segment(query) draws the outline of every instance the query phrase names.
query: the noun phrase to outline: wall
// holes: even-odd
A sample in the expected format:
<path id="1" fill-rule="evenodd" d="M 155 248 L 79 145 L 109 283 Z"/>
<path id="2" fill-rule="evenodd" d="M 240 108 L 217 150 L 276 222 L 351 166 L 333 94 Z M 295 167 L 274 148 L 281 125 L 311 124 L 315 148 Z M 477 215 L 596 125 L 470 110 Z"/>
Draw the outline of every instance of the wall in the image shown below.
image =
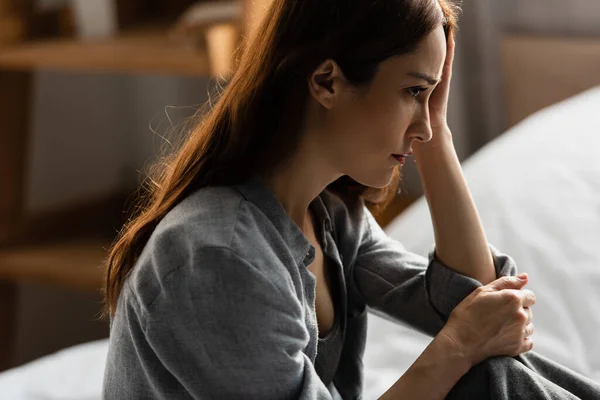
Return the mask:
<path id="1" fill-rule="evenodd" d="M 68 74 L 56 72 L 39 72 L 36 77 L 36 87 L 33 105 L 34 118 L 31 134 L 26 208 L 30 213 L 63 206 L 78 200 L 92 199 L 116 192 L 138 181 L 137 172 L 151 155 L 156 154 L 164 141 L 159 135 L 164 135 L 169 125 L 167 114 L 177 123 L 185 114 L 191 112 L 190 105 L 203 103 L 207 98 L 208 79 L 155 76 L 139 76 Z M 158 129 L 158 134 L 152 132 L 150 124 L 154 130 Z M 166 109 L 170 105 L 176 109 Z"/>
<path id="2" fill-rule="evenodd" d="M 498 55 L 500 41 L 503 33 L 522 33 L 536 35 L 550 34 L 556 36 L 565 36 L 574 35 L 581 36 L 598 35 L 600 31 L 600 3 L 596 0 L 473 0 L 463 0 L 461 23 L 462 43 L 466 50 L 463 56 L 463 72 L 465 77 L 464 86 L 464 112 L 468 122 L 466 128 L 470 152 L 475 151 L 503 132 L 509 127 L 505 116 L 500 67 Z"/>
<path id="3" fill-rule="evenodd" d="M 519 0 L 506 0 L 498 1 L 498 5 L 507 11 L 501 14 L 503 28 L 508 29 L 539 33 L 568 34 L 593 35 L 600 34 L 600 2 L 596 0 L 529 0 L 525 1 Z"/>
<path id="4" fill-rule="evenodd" d="M 100 197 L 135 186 L 139 179 L 139 172 L 151 156 L 158 153 L 164 141 L 149 128 L 149 122 L 161 134 L 165 134 L 169 125 L 165 112 L 165 105 L 184 107 L 168 111 L 174 122 L 191 113 L 189 105 L 203 103 L 207 98 L 208 80 L 202 79 L 155 76 L 133 77 L 129 76 L 70 74 L 51 72 L 41 72 L 36 75 L 35 93 L 32 108 L 34 118 L 31 131 L 29 170 L 29 185 L 26 198 L 27 211 L 31 213 L 65 206 L 76 201 Z M 19 308 L 17 333 L 16 362 L 20 364 L 70 345 L 108 336 L 108 326 L 95 320 L 101 307 L 99 294 L 84 293 L 36 284 L 24 284 L 19 287 Z"/>

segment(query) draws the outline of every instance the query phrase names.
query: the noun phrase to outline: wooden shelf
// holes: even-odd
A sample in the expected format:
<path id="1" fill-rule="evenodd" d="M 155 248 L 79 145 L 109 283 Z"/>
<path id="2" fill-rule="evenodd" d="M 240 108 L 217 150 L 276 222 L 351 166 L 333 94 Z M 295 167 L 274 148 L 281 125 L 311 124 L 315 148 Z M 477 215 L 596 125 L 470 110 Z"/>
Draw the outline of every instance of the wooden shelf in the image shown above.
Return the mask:
<path id="1" fill-rule="evenodd" d="M 0 280 L 15 282 L 34 282 L 57 285 L 74 289 L 88 291 L 98 291 L 102 287 L 104 275 L 103 263 L 107 255 L 107 250 L 110 245 L 110 240 L 103 241 L 100 238 L 25 246 L 0 250 Z"/>
<path id="2" fill-rule="evenodd" d="M 124 224 L 123 212 L 129 193 L 116 193 L 106 197 L 77 202 L 64 207 L 25 217 L 8 238 L 0 239 L 0 281 L 13 282 L 35 282 L 58 285 L 84 291 L 96 291 L 101 288 L 104 275 L 102 264 L 108 254 L 107 250 L 115 236 L 118 228 Z"/>
<path id="3" fill-rule="evenodd" d="M 73 39 L 63 39 L 25 43 L 16 47 L 0 50 L 0 69 L 20 70 L 39 69 L 51 69 L 99 72 L 166 74 L 210 76 L 210 68 L 206 53 L 187 48 L 169 39 L 166 27 L 154 25 L 135 29 L 124 32 L 117 37 L 105 40 L 84 42 Z"/>

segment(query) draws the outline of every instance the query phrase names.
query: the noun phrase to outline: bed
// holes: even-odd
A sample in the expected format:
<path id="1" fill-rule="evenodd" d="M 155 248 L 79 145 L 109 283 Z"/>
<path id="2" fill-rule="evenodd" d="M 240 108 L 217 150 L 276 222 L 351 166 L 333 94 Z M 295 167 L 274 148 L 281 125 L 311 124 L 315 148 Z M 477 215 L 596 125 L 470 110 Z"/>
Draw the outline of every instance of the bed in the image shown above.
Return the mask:
<path id="1" fill-rule="evenodd" d="M 536 351 L 572 369 L 600 382 L 600 240 L 600 41 L 596 38 L 566 38 L 560 37 L 508 35 L 502 38 L 500 55 L 506 119 L 512 128 L 480 150 L 463 164 L 463 169 L 484 225 L 489 242 L 514 257 L 521 271 L 530 274 L 529 288 L 535 292 L 538 302 L 533 308 L 536 331 L 533 337 Z M 371 314 L 365 358 L 365 399 L 376 398 L 403 374 L 431 341 L 429 337 Z M 422 198 L 386 226 L 386 232 L 412 251 L 426 256 L 434 239 L 426 201 Z"/>
<path id="2" fill-rule="evenodd" d="M 536 292 L 537 302 L 533 309 L 536 332 L 534 336 L 535 351 L 600 382 L 600 233 L 600 85 L 529 117 L 462 164 L 485 229 L 489 242 L 514 258 L 521 272 L 528 272 L 530 277 L 528 288 Z M 365 359 L 367 398 L 375 398 L 382 393 L 406 370 L 430 342 L 430 338 L 372 315 L 369 320 L 367 349 Z M 408 250 L 426 255 L 434 239 L 427 205 L 423 198 L 414 204 L 386 227 L 387 233 L 404 244 Z"/>
<path id="3" fill-rule="evenodd" d="M 597 252 L 600 242 L 600 43 L 591 41 L 510 37 L 503 40 L 504 77 L 506 84 L 507 113 L 511 123 L 519 123 L 475 154 L 462 165 L 491 243 L 514 258 L 522 271 L 530 274 L 529 288 L 536 293 L 538 302 L 534 309 L 536 351 L 600 382 L 600 257 Z M 2 398 L 18 400 L 99 400 L 108 341 L 101 340 L 71 347 L 0 374 L 0 391 Z M 432 339 L 403 326 L 370 314 L 367 347 L 365 355 L 365 399 L 376 398 L 401 376 Z M 422 198 L 386 226 L 387 233 L 404 244 L 407 249 L 425 255 L 434 241 L 426 203 Z M 546 64 L 556 59 L 565 61 L 577 76 L 569 78 L 564 65 Z M 542 83 L 546 84 L 544 90 L 537 87 Z"/>
<path id="4" fill-rule="evenodd" d="M 536 351 L 574 370 L 600 382 L 600 229 L 600 41 L 596 38 L 537 37 L 513 35 L 504 37 L 501 42 L 502 75 L 507 122 L 512 128 L 480 150 L 462 165 L 490 243 L 516 259 L 520 271 L 530 273 L 529 288 L 536 293 L 537 303 L 533 308 L 536 331 L 533 337 Z M 404 373 L 430 342 L 431 338 L 400 325 L 370 314 L 367 347 L 365 355 L 365 399 L 376 398 Z M 386 232 L 412 251 L 426 256 L 434 239 L 426 202 L 422 198 L 386 226 Z"/>

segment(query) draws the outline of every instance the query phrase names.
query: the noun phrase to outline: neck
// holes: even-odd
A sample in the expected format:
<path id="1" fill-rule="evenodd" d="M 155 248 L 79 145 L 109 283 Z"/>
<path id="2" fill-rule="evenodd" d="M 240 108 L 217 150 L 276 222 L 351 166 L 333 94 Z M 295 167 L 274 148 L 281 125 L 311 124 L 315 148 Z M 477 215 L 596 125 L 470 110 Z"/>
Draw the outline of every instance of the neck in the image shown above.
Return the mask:
<path id="1" fill-rule="evenodd" d="M 309 214 L 308 209 L 311 202 L 332 182 L 342 175 L 335 173 L 318 151 L 306 148 L 309 146 L 301 146 L 286 166 L 265 179 L 266 184 L 283 206 L 289 216 L 303 232 L 307 232 Z"/>

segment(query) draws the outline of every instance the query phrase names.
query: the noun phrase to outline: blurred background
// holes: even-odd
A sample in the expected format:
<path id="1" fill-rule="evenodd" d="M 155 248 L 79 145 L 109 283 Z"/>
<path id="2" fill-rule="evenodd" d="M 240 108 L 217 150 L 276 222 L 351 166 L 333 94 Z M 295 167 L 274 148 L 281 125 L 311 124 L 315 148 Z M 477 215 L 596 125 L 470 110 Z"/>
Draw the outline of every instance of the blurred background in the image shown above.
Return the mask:
<path id="1" fill-rule="evenodd" d="M 249 38 L 269 1 L 117 0 L 0 0 L 0 371 L 12 368 L 69 346 L 108 337 L 108 324 L 97 320 L 103 274 L 100 266 L 107 248 L 124 220 L 123 207 L 135 190 L 147 165 L 169 143 L 162 137 L 186 128 L 198 107 L 206 102 L 220 81 L 235 67 L 237 49 L 243 45 L 242 36 Z M 588 72 L 581 78 L 584 68 L 600 71 L 600 2 L 593 0 L 467 0 L 463 3 L 449 119 L 461 161 L 532 113 L 600 83 L 600 74 Z M 553 91 L 548 77 L 540 76 L 539 64 L 526 64 L 525 59 L 544 57 L 534 51 L 548 47 L 547 38 L 558 39 L 570 50 L 569 40 L 594 42 L 576 53 L 584 56 L 594 49 L 594 62 L 580 62 L 556 78 L 567 82 L 568 90 Z M 422 194 L 414 167 L 407 164 L 402 193 L 379 222 L 385 225 Z M 547 65 L 561 60 L 546 59 Z"/>

